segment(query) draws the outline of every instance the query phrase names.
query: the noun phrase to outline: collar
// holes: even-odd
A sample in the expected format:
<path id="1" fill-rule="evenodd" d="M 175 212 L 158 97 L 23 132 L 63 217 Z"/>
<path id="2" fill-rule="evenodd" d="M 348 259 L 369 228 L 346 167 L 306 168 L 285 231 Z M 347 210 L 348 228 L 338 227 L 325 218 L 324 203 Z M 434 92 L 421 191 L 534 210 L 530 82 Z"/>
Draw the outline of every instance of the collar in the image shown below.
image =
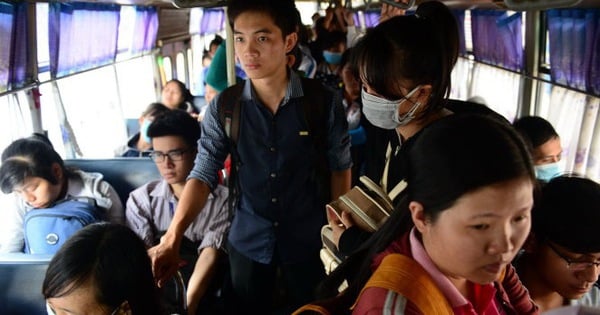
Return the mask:
<path id="1" fill-rule="evenodd" d="M 177 202 L 177 200 L 170 187 L 166 180 L 162 179 L 158 180 L 156 184 L 149 194 L 150 196 L 155 197 L 162 198 L 170 201 L 171 202 Z M 208 194 L 208 200 L 213 199 L 214 197 L 212 192 Z"/>
<path id="2" fill-rule="evenodd" d="M 304 93 L 302 89 L 302 84 L 301 79 L 295 71 L 291 71 L 288 67 L 287 71 L 289 79 L 285 95 L 281 103 L 281 107 L 288 103 L 290 99 L 297 98 L 304 96 Z M 250 78 L 244 82 L 244 88 L 240 100 L 244 101 L 257 100 L 258 98 L 255 91 L 252 86 Z"/>

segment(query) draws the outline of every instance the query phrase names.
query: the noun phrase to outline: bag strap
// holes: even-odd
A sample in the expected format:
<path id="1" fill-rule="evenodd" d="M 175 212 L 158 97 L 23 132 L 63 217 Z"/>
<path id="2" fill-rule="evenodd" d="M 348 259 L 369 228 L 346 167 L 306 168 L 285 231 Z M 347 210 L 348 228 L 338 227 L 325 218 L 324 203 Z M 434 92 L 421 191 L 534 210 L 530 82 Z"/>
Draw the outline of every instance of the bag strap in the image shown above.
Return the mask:
<path id="1" fill-rule="evenodd" d="M 224 128 L 228 140 L 231 157 L 231 163 L 228 184 L 229 195 L 228 202 L 230 213 L 233 213 L 234 208 L 234 204 L 237 199 L 238 192 L 237 185 L 237 176 L 240 160 L 237 148 L 237 144 L 239 137 L 239 132 L 241 112 L 241 105 L 240 98 L 242 94 L 244 86 L 244 82 L 232 86 L 226 89 L 219 95 L 218 100 L 217 108 L 219 120 Z"/>
<path id="2" fill-rule="evenodd" d="M 436 285 L 431 277 L 420 264 L 411 258 L 400 254 L 391 254 L 386 256 L 360 293 L 351 309 L 355 307 L 363 292 L 368 288 L 374 287 L 387 289 L 395 292 L 405 297 L 416 306 L 424 314 L 452 315 L 453 311 L 445 296 Z"/>

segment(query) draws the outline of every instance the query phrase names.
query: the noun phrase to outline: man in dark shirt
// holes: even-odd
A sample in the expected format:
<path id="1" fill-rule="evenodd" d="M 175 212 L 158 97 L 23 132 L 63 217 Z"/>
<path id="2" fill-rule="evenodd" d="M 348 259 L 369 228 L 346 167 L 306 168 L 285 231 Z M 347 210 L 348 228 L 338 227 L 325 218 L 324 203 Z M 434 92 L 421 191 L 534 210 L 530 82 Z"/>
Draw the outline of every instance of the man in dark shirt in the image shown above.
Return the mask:
<path id="1" fill-rule="evenodd" d="M 228 7 L 229 21 L 234 31 L 235 52 L 249 78 L 245 81 L 240 101 L 240 128 L 237 150 L 239 156 L 237 182 L 240 191 L 228 240 L 232 282 L 235 300 L 228 304 L 239 308 L 238 312 L 246 314 L 271 314 L 277 273 L 281 274 L 287 299 L 284 308 L 288 312 L 312 299 L 315 287 L 325 274 L 319 258 L 321 226 L 326 223 L 324 205 L 327 201 L 318 190 L 318 177 L 314 176 L 320 156 L 326 156 L 330 173 L 331 200 L 350 189 L 350 173 L 351 163 L 347 125 L 340 99 L 336 95 L 325 105 L 327 138 L 326 152 L 319 152 L 309 132 L 302 105 L 305 94 L 300 78 L 287 67 L 287 54 L 297 43 L 295 14 L 295 6 L 292 0 L 231 0 Z M 188 179 L 171 224 L 160 244 L 150 249 L 155 277 L 162 283 L 177 268 L 178 258 L 177 254 L 183 232 L 204 205 L 208 194 L 217 184 L 217 174 L 230 150 L 224 128 L 218 119 L 218 96 L 210 104 L 202 124 L 203 129 L 195 166 Z"/>

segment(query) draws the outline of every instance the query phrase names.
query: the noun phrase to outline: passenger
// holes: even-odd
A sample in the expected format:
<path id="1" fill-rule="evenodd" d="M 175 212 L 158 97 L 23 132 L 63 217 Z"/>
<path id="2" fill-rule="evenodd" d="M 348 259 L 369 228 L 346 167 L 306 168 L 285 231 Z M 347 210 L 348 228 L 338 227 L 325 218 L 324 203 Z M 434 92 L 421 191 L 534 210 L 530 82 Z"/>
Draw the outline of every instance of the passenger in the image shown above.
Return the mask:
<path id="1" fill-rule="evenodd" d="M 326 86 L 336 90 L 341 91 L 343 84 L 338 70 L 342 57 L 343 52 L 346 50 L 346 34 L 340 31 L 327 33 L 326 37 L 322 42 L 323 54 L 323 61 L 320 62 L 316 70 L 315 79 L 319 80 Z"/>
<path id="2" fill-rule="evenodd" d="M 335 297 L 340 283 L 349 278 L 349 287 L 333 300 L 318 302 L 333 314 L 347 314 L 354 303 L 352 314 L 536 314 L 537 310 L 510 263 L 523 244 L 529 232 L 535 180 L 533 167 L 526 146 L 510 124 L 486 116 L 465 114 L 448 116 L 425 128 L 419 137 L 411 139 L 405 144 L 412 147 L 406 151 L 407 187 L 401 194 L 401 202 L 379 231 L 332 273 L 323 286 L 324 297 Z M 306 308 L 295 314 L 315 314 Z"/>
<path id="3" fill-rule="evenodd" d="M 184 111 L 174 110 L 156 118 L 149 128 L 148 133 L 152 140 L 154 150 L 151 155 L 162 177 L 161 180 L 152 181 L 138 188 L 131 193 L 127 202 L 126 215 L 126 223 L 144 242 L 148 248 L 158 244 L 160 236 L 167 230 L 172 219 L 187 178 L 194 164 L 194 159 L 197 153 L 197 142 L 200 137 L 200 127 L 197 121 Z M 203 209 L 184 233 L 187 252 L 182 248 L 180 255 L 189 260 L 182 273 L 187 284 L 188 314 L 196 314 L 196 310 L 203 311 L 198 306 L 202 298 L 204 307 L 212 307 L 210 298 L 205 296 L 218 270 L 218 263 L 222 255 L 226 240 L 226 233 L 230 225 L 227 198 L 228 192 L 225 187 L 219 185 L 211 192 Z"/>
<path id="4" fill-rule="evenodd" d="M 564 171 L 561 164 L 562 148 L 560 138 L 550 122 L 541 117 L 535 116 L 526 116 L 516 120 L 513 125 L 530 146 L 536 172 L 536 177 L 543 182 L 547 182 Z"/>
<path id="5" fill-rule="evenodd" d="M 439 1 L 429 1 L 419 5 L 414 15 L 395 16 L 380 24 L 365 35 L 356 45 L 353 50 L 363 86 L 362 91 L 362 108 L 364 116 L 373 127 L 365 124 L 367 135 L 365 166 L 365 174 L 376 183 L 380 183 L 385 192 L 391 193 L 405 175 L 402 160 L 403 143 L 415 135 L 426 126 L 444 117 L 455 113 L 478 112 L 505 120 L 504 118 L 483 105 L 447 100 L 450 91 L 451 71 L 458 57 L 458 28 L 454 17 L 449 9 Z M 330 217 L 335 240 L 339 239 L 338 247 L 342 254 L 347 255 L 356 249 L 369 235 L 355 227 L 348 214 L 343 213 L 341 221 Z M 411 32 L 399 32 L 400 28 Z"/>
<path id="6" fill-rule="evenodd" d="M 191 114 L 197 114 L 198 112 L 194 104 L 194 97 L 182 81 L 174 79 L 167 82 L 163 88 L 161 96 L 161 101 L 164 105 L 170 109 L 181 109 Z"/>
<path id="7" fill-rule="evenodd" d="M 217 34 L 216 33 L 213 39 L 209 44 L 209 48 L 208 53 L 212 59 L 214 57 L 218 48 L 224 41 L 223 37 Z"/>
<path id="8" fill-rule="evenodd" d="M 600 236 L 596 225 L 600 220 L 600 185 L 590 179 L 566 176 L 561 176 L 553 179 L 542 188 L 541 194 L 534 207 L 531 234 L 524 248 L 524 252 L 517 260 L 515 264 L 519 275 L 534 301 L 539 305 L 541 311 L 546 311 L 566 305 L 582 305 L 600 307 L 600 291 L 595 284 L 600 273 Z"/>
<path id="9" fill-rule="evenodd" d="M 127 144 L 115 150 L 115 156 L 120 157 L 147 157 L 152 151 L 152 147 L 150 139 L 147 134 L 148 128 L 156 116 L 169 111 L 169 108 L 160 103 L 151 103 L 144 111 L 138 120 L 140 130 L 128 140 Z"/>
<path id="10" fill-rule="evenodd" d="M 235 299 L 227 304 L 246 314 L 266 314 L 274 311 L 273 299 L 278 271 L 281 271 L 281 282 L 287 295 L 281 302 L 287 313 L 314 297 L 314 289 L 324 276 L 324 270 L 319 258 L 320 242 L 319 231 L 325 222 L 324 205 L 332 197 L 336 198 L 350 188 L 350 169 L 351 165 L 347 127 L 340 100 L 332 96 L 330 102 L 324 104 L 323 121 L 327 121 L 326 134 L 328 141 L 323 147 L 315 145 L 310 137 L 305 137 L 302 99 L 303 87 L 299 76 L 288 68 L 286 54 L 296 45 L 295 20 L 295 6 L 292 0 L 231 0 L 228 7 L 229 23 L 233 26 L 236 53 L 250 79 L 245 82 L 240 102 L 241 112 L 239 139 L 236 146 L 239 159 L 236 184 L 240 191 L 228 240 L 228 249 Z M 187 181 L 172 222 L 159 245 L 150 250 L 156 278 L 161 282 L 176 269 L 182 233 L 201 210 L 210 191 L 216 187 L 218 172 L 231 148 L 217 112 L 218 96 L 210 105 L 203 122 L 203 132 L 199 142 L 200 147 L 195 166 Z M 331 172 L 326 179 L 317 172 L 321 160 Z M 331 187 L 331 197 L 324 194 L 324 189 Z"/>
<path id="11" fill-rule="evenodd" d="M 142 241 L 127 227 L 115 224 L 103 223 L 95 223 L 87 226 L 77 232 L 59 249 L 48 266 L 42 288 L 42 293 L 47 302 L 48 314 L 62 315 L 73 314 L 158 315 L 164 314 L 159 303 L 158 290 L 153 280 L 150 261 Z"/>
<path id="12" fill-rule="evenodd" d="M 98 207 L 105 211 L 105 218 L 111 222 L 124 224 L 124 212 L 122 204 L 117 193 L 111 185 L 103 180 L 103 176 L 98 173 L 90 173 L 66 168 L 63 160 L 59 155 L 49 144 L 49 140 L 43 141 L 39 140 L 40 134 L 34 137 L 19 139 L 10 144 L 2 153 L 2 164 L 0 168 L 0 188 L 4 194 L 11 194 L 4 199 L 5 203 L 1 208 L 0 217 L 3 227 L 0 231 L 0 253 L 17 252 L 22 252 L 24 248 L 24 234 L 23 219 L 28 212 L 38 209 L 52 207 L 56 202 L 75 197 L 86 197 L 94 199 Z"/>

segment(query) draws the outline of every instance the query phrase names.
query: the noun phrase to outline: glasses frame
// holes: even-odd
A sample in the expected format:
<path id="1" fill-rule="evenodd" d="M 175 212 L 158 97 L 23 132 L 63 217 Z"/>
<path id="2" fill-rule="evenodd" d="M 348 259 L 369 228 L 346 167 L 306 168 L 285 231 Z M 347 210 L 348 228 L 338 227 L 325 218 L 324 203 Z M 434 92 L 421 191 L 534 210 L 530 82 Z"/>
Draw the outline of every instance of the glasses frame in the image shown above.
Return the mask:
<path id="1" fill-rule="evenodd" d="M 550 242 L 548 240 L 546 243 L 548 246 L 555 254 L 566 262 L 567 262 L 567 266 L 566 264 L 567 269 L 574 271 L 581 271 L 586 270 L 591 267 L 593 266 L 597 268 L 600 267 L 600 262 L 578 261 L 576 261 L 567 257 L 556 248 L 557 247 Z"/>
<path id="2" fill-rule="evenodd" d="M 188 152 L 192 151 L 191 147 L 186 149 L 179 149 L 171 150 L 165 153 L 160 151 L 154 151 L 150 152 L 149 156 L 151 160 L 152 160 L 156 163 L 163 163 L 167 158 L 167 156 L 169 160 L 174 162 L 183 160 L 183 155 Z M 178 156 L 175 159 L 174 156 Z"/>

